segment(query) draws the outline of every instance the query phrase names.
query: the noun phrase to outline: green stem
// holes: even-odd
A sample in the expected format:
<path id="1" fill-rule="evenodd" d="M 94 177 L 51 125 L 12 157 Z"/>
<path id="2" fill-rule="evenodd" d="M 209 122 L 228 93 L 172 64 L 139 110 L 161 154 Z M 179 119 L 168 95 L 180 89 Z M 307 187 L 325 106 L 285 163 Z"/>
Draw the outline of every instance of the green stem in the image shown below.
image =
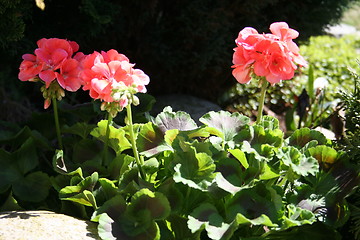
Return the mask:
<path id="1" fill-rule="evenodd" d="M 259 101 L 259 105 L 257 117 L 256 123 L 258 124 L 260 123 L 262 119 L 262 115 L 264 104 L 265 99 L 266 91 L 268 85 L 268 81 L 267 83 L 266 79 L 261 79 L 262 86 L 261 89 L 260 97 Z"/>
<path id="2" fill-rule="evenodd" d="M 54 115 L 55 124 L 57 136 L 59 149 L 62 150 L 63 150 L 62 140 L 60 130 L 59 119 L 58 115 L 57 100 L 54 96 L 52 99 Z"/>
<path id="3" fill-rule="evenodd" d="M 145 180 L 145 175 L 143 171 L 142 167 L 144 163 L 142 158 L 139 157 L 139 154 L 137 149 L 135 137 L 133 123 L 132 119 L 132 115 L 131 104 L 130 104 L 126 107 L 127 111 L 127 115 L 128 121 L 127 123 L 129 127 L 130 137 L 130 139 L 133 151 L 134 156 L 140 172 L 142 178 Z"/>
<path id="4" fill-rule="evenodd" d="M 104 145 L 103 162 L 107 162 L 108 158 L 108 146 L 110 131 L 110 126 L 111 124 L 113 119 L 111 114 L 109 112 L 108 115 L 108 120 L 107 124 L 105 140 Z"/>

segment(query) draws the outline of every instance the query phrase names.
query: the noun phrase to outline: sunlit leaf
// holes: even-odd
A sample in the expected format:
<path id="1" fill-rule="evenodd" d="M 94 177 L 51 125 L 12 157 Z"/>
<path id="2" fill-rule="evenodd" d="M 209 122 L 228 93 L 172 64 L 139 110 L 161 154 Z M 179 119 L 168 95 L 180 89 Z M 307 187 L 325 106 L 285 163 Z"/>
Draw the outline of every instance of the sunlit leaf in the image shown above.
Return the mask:
<path id="1" fill-rule="evenodd" d="M 67 186 L 60 190 L 59 195 L 60 199 L 65 200 L 73 201 L 87 206 L 92 206 L 96 209 L 96 202 L 92 192 L 93 191 L 95 186 L 98 181 L 98 173 L 94 172 L 92 175 L 87 177 L 79 182 L 77 185 L 73 186 Z"/>
<path id="2" fill-rule="evenodd" d="M 284 215 L 282 224 L 281 229 L 285 229 L 296 226 L 299 226 L 307 224 L 311 224 L 315 222 L 316 221 L 315 214 L 311 211 L 301 208 L 298 207 L 292 204 L 290 204 L 286 206 L 286 208 L 285 215 Z"/>
<path id="3" fill-rule="evenodd" d="M 221 178 L 220 176 L 216 176 L 216 182 L 219 187 L 224 190 L 233 193 L 233 190 L 229 191 L 229 186 L 231 190 L 232 189 L 236 188 L 235 186 L 239 187 L 243 185 L 244 181 L 244 174 L 245 168 L 244 168 L 239 160 L 234 158 L 223 157 L 216 163 L 216 167 L 217 175 L 221 174 Z"/>
<path id="4" fill-rule="evenodd" d="M 188 226 L 192 233 L 195 233 L 203 228 L 207 231 L 207 235 L 212 239 L 217 240 L 222 239 L 223 234 L 226 232 L 229 227 L 229 224 L 225 223 L 223 219 L 220 215 L 215 207 L 209 203 L 204 203 L 195 209 L 188 217 Z"/>
<path id="5" fill-rule="evenodd" d="M 317 146 L 312 148 L 309 148 L 308 151 L 309 155 L 315 158 L 318 162 L 320 166 L 324 169 L 329 169 L 338 159 L 338 153 L 335 149 L 322 145 L 321 146 Z"/>
<path id="6" fill-rule="evenodd" d="M 156 116 L 154 123 L 161 131 L 163 133 L 164 133 L 168 130 L 174 129 L 178 129 L 180 131 L 185 131 L 192 130 L 197 128 L 197 124 L 195 122 L 188 113 L 181 111 L 173 112 L 171 108 L 172 107 L 166 107 L 163 111 Z"/>
<path id="7" fill-rule="evenodd" d="M 108 143 L 109 145 L 116 153 L 120 153 L 125 150 L 131 148 L 131 145 L 125 135 L 125 131 L 123 129 L 119 128 L 115 128 L 115 127 L 110 125 L 109 128 L 109 138 Z M 92 130 L 90 134 L 104 142 L 107 142 L 106 135 L 108 123 L 108 121 L 107 120 L 103 120 L 98 123 L 97 127 Z"/>
<path id="8" fill-rule="evenodd" d="M 195 147 L 189 146 L 184 148 L 184 152 L 176 152 L 174 155 L 174 172 L 173 178 L 175 182 L 180 182 L 193 188 L 205 191 L 215 177 L 214 172 L 216 167 L 212 158 L 208 154 L 200 152 L 201 153 L 197 153 Z"/>
<path id="9" fill-rule="evenodd" d="M 14 198 L 12 193 L 10 192 L 5 201 L 5 202 L 2 203 L 2 205 L 0 205 L 0 212 L 11 211 L 16 211 L 23 210 L 19 205 L 16 199 Z"/>
<path id="10" fill-rule="evenodd" d="M 278 150 L 277 156 L 283 163 L 285 165 L 292 169 L 295 173 L 301 176 L 314 175 L 319 171 L 319 167 L 318 163 L 315 158 L 311 157 L 312 156 L 307 157 L 296 148 L 292 146 L 287 146 L 289 147 L 284 147 Z"/>
<path id="11" fill-rule="evenodd" d="M 309 142 L 313 140 L 316 140 L 320 146 L 326 144 L 327 140 L 326 138 L 321 132 L 307 128 L 302 128 L 294 131 L 292 135 L 289 137 L 288 142 L 289 140 L 289 145 L 294 146 L 298 148 L 302 148 Z"/>
<path id="12" fill-rule="evenodd" d="M 78 194 L 76 194 L 70 197 L 64 197 L 60 199 L 62 200 L 66 200 L 74 202 L 87 206 L 92 206 L 95 210 L 97 207 L 96 201 L 94 196 L 90 191 L 86 190 L 85 190 Z"/>
<path id="13" fill-rule="evenodd" d="M 262 126 L 265 128 L 263 129 L 274 130 L 279 129 L 279 120 L 276 118 L 268 115 L 264 115 L 266 116 L 263 116 L 261 122 L 256 124 Z"/>
<path id="14" fill-rule="evenodd" d="M 245 153 L 239 149 L 230 149 L 228 150 L 238 161 L 239 159 L 239 161 L 246 170 L 249 166 L 249 165 L 246 158 Z"/>
<path id="15" fill-rule="evenodd" d="M 227 111 L 221 111 L 217 112 L 211 111 L 200 118 L 199 121 L 208 126 L 211 127 L 215 128 L 221 131 L 224 135 L 224 140 L 227 141 L 233 140 L 234 136 L 241 130 L 241 128 L 248 124 L 249 124 L 250 120 L 249 118 L 245 116 L 238 113 L 231 113 Z"/>
<path id="16" fill-rule="evenodd" d="M 254 136 L 252 140 L 251 139 L 251 144 L 260 154 L 261 152 L 261 146 L 262 144 L 266 144 L 270 145 L 274 147 L 280 147 L 283 143 L 283 137 L 284 133 L 279 129 L 275 128 L 276 129 L 267 129 L 260 125 L 255 125 L 253 126 L 254 130 Z"/>

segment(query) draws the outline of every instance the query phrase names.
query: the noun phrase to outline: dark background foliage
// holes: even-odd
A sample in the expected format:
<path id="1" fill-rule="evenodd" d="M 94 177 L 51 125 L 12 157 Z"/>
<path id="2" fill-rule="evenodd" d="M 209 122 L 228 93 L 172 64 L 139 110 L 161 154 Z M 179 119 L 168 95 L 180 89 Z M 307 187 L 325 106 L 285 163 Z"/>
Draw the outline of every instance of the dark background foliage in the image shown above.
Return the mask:
<path id="1" fill-rule="evenodd" d="M 0 65 L 0 86 L 11 98 L 20 99 L 26 96 L 33 101 L 42 99 L 36 87 L 21 83 L 17 79 L 18 68 L 21 61 L 21 54 L 32 53 L 36 46 L 36 41 L 41 38 L 64 38 L 78 42 L 81 50 L 86 54 L 96 51 L 115 49 L 128 56 L 131 62 L 150 76 L 149 93 L 155 96 L 170 93 L 186 93 L 214 101 L 229 87 L 237 83 L 231 74 L 232 54 L 238 32 L 246 26 L 252 26 L 260 32 L 268 32 L 269 25 L 276 21 L 285 21 L 293 28 L 300 32 L 299 40 L 306 40 L 309 36 L 321 34 L 324 26 L 339 20 L 344 9 L 348 4 L 358 0 L 195 0 L 81 0 L 45 0 L 46 7 L 44 11 L 36 7 L 34 0 L 0 0 L 0 50 L 1 54 Z"/>

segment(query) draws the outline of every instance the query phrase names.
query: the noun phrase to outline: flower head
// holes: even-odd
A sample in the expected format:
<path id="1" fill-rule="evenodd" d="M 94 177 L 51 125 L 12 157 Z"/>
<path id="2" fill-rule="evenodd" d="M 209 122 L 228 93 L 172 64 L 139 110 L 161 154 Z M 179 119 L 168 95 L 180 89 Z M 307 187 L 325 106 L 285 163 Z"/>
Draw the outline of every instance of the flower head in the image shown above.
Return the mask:
<path id="1" fill-rule="evenodd" d="M 239 83 L 248 83 L 251 79 L 252 74 L 259 76 L 265 77 L 267 81 L 273 84 L 280 82 L 282 80 L 286 80 L 290 79 L 294 76 L 294 72 L 297 68 L 296 64 L 304 67 L 307 63 L 299 53 L 299 49 L 293 41 L 299 35 L 297 31 L 288 27 L 287 23 L 283 22 L 277 22 L 270 25 L 271 33 L 265 34 L 259 34 L 254 28 L 247 27 L 240 31 L 238 37 L 235 41 L 237 46 L 234 50 L 233 59 L 233 75 Z"/>
<path id="2" fill-rule="evenodd" d="M 141 69 L 134 69 L 134 64 L 130 63 L 128 58 L 124 55 L 119 53 L 116 50 L 112 49 L 106 52 L 102 51 L 101 53 L 95 51 L 95 52 L 87 56 L 85 56 L 81 63 L 82 69 L 81 76 L 84 84 L 83 89 L 89 91 L 90 96 L 94 99 L 99 99 L 105 103 L 116 103 L 110 105 L 113 106 L 117 105 L 119 111 L 120 111 L 129 104 L 133 103 L 134 104 L 138 103 L 137 97 L 133 95 L 138 92 L 145 93 L 146 89 L 145 85 L 149 84 L 149 78 Z M 103 109 L 108 109 L 104 106 Z"/>
<path id="3" fill-rule="evenodd" d="M 80 66 L 79 61 L 83 54 L 78 53 L 73 57 L 74 53 L 78 51 L 79 46 L 76 42 L 55 38 L 45 39 L 47 38 L 42 38 L 37 43 L 38 48 L 34 50 L 34 54 L 25 54 L 22 56 L 23 60 L 20 65 L 18 78 L 22 81 L 31 81 L 42 80 L 45 84 L 45 88 L 42 88 L 43 95 L 46 96 L 45 100 L 44 109 L 50 106 L 52 96 L 57 98 L 64 95 L 64 90 L 75 92 L 82 86 L 82 81 L 79 77 Z M 52 84 L 57 85 L 51 89 L 49 89 Z"/>

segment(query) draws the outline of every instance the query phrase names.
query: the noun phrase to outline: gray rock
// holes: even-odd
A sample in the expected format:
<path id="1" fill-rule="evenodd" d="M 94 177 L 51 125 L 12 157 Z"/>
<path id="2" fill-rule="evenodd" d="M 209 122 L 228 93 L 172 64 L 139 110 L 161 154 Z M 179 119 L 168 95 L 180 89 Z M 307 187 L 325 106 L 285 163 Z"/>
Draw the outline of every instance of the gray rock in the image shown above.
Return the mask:
<path id="1" fill-rule="evenodd" d="M 199 123 L 198 119 L 210 111 L 220 111 L 221 107 L 216 104 L 206 100 L 196 97 L 190 95 L 176 94 L 167 95 L 157 96 L 155 105 L 154 105 L 151 113 L 154 117 L 163 110 L 167 106 L 171 106 L 174 112 L 178 111 L 182 111 L 186 112 L 198 123 Z"/>
<path id="2" fill-rule="evenodd" d="M 0 240 L 95 240 L 93 239 L 100 240 L 97 234 L 97 223 L 81 220 L 65 215 L 47 211 L 12 211 L 10 212 L 4 212 L 0 213 Z"/>

